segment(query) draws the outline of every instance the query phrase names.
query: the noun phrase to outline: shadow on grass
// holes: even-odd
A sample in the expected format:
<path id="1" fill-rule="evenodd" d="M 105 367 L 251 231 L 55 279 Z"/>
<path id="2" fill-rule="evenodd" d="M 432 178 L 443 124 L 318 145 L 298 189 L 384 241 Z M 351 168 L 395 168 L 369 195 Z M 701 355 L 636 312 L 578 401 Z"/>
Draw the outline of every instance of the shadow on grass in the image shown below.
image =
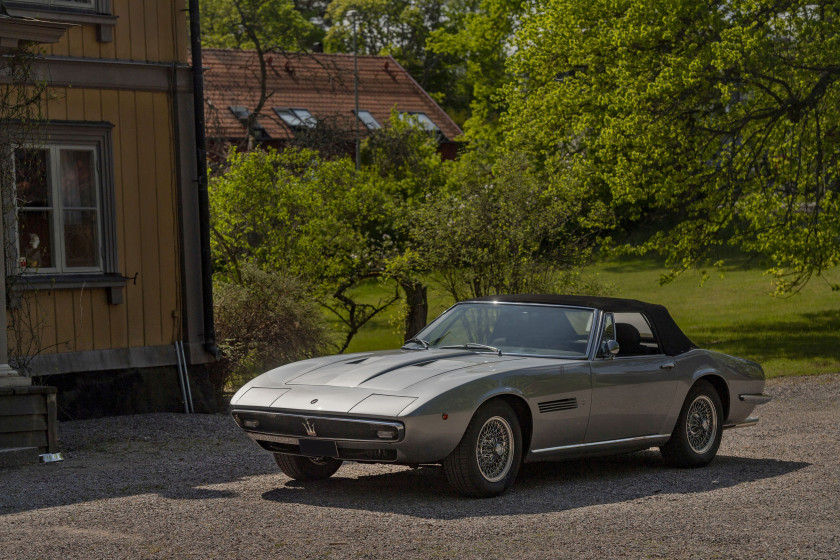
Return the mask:
<path id="1" fill-rule="evenodd" d="M 799 315 L 800 319 L 783 321 L 759 320 L 728 326 L 725 330 L 725 339 L 719 340 L 712 335 L 695 335 L 693 341 L 701 347 L 712 350 L 731 351 L 737 355 L 761 361 L 768 359 L 781 359 L 840 362 L 840 346 L 837 342 L 840 329 L 840 310 L 827 310 L 814 313 L 806 313 Z"/>
<path id="2" fill-rule="evenodd" d="M 625 502 L 654 497 L 658 495 L 702 493 L 745 483 L 784 475 L 806 467 L 809 463 L 721 456 L 705 469 L 665 469 L 659 453 L 648 451 L 628 455 L 552 463 L 524 464 L 512 489 L 501 496 L 487 501 L 459 497 L 454 494 L 440 468 L 426 468 L 348 479 L 341 478 L 341 470 L 330 480 L 315 482 L 290 481 L 283 487 L 264 493 L 263 499 L 274 502 L 390 513 L 433 519 L 446 519 L 555 512 L 596 505 Z"/>

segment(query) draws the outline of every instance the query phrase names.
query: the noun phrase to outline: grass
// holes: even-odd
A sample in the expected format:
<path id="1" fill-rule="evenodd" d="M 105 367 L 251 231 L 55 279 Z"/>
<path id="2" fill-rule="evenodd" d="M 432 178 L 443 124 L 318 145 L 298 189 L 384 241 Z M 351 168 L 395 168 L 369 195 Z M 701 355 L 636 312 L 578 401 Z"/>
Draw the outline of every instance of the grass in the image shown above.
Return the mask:
<path id="1" fill-rule="evenodd" d="M 722 270 L 711 271 L 711 276 L 702 283 L 699 273 L 686 273 L 671 283 L 660 286 L 659 278 L 667 269 L 654 259 L 623 259 L 603 262 L 587 269 L 586 274 L 613 288 L 608 294 L 664 304 L 685 333 L 700 347 L 755 360 L 762 364 L 768 377 L 840 372 L 840 293 L 834 292 L 819 278 L 813 280 L 799 293 L 783 297 L 772 296 L 772 278 L 764 274 L 763 269 L 747 266 L 746 261 Z M 397 348 L 401 343 L 401 327 L 397 318 L 399 311 L 393 307 L 374 319 L 353 339 L 348 352 Z M 450 305 L 451 301 L 444 294 L 432 292 L 430 287 L 430 320 Z M 360 292 L 365 299 L 374 300 L 384 294 L 379 284 L 373 283 L 363 287 Z M 833 283 L 840 283 L 840 270 L 832 270 L 826 277 Z"/>

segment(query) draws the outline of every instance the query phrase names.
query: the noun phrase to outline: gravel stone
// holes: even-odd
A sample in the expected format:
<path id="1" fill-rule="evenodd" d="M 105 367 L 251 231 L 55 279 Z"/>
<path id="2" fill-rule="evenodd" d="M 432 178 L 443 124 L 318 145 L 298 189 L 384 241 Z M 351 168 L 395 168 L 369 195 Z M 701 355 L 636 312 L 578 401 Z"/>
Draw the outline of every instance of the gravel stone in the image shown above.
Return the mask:
<path id="1" fill-rule="evenodd" d="M 270 454 L 253 445 L 226 415 L 147 414 L 61 423 L 60 436 L 65 462 L 0 470 L 0 558 L 335 558 L 364 559 L 507 558 L 840 559 L 840 374 L 769 380 L 767 390 L 775 399 L 756 410 L 761 420 L 755 427 L 726 431 L 718 456 L 707 468 L 683 470 L 665 467 L 656 449 L 615 457 L 525 465 L 511 491 L 495 499 L 477 500 L 453 496 L 440 469 L 346 463 L 329 481 L 305 483 L 290 480 L 279 472 Z"/>

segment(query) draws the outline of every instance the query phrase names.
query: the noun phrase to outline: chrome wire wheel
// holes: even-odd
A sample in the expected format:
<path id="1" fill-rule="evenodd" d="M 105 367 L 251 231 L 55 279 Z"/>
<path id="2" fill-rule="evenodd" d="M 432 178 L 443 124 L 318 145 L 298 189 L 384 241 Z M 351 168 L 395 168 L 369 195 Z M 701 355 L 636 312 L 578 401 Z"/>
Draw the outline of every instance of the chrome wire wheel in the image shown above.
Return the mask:
<path id="1" fill-rule="evenodd" d="M 696 453 L 701 455 L 709 451 L 715 442 L 717 431 L 717 413 L 713 402 L 707 395 L 699 395 L 691 404 L 688 411 L 685 424 L 687 440 L 692 450 Z"/>
<path id="2" fill-rule="evenodd" d="M 497 482 L 503 479 L 508 473 L 513 463 L 513 431 L 508 421 L 500 416 L 492 416 L 482 425 L 476 443 L 476 456 L 479 472 L 489 482 Z"/>

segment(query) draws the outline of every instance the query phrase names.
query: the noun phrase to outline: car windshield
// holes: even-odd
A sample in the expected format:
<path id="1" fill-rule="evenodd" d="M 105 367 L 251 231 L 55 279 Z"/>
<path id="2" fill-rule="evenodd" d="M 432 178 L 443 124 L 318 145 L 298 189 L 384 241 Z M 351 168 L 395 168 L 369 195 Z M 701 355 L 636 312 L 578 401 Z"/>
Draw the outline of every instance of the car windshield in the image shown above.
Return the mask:
<path id="1" fill-rule="evenodd" d="M 495 303 L 463 303 L 455 306 L 439 317 L 424 329 L 413 339 L 405 344 L 405 348 L 423 349 L 428 348 L 460 347 L 481 352 L 500 352 L 504 354 L 518 354 L 559 356 L 581 358 L 586 356 L 595 310 L 580 308 L 546 305 Z"/>

